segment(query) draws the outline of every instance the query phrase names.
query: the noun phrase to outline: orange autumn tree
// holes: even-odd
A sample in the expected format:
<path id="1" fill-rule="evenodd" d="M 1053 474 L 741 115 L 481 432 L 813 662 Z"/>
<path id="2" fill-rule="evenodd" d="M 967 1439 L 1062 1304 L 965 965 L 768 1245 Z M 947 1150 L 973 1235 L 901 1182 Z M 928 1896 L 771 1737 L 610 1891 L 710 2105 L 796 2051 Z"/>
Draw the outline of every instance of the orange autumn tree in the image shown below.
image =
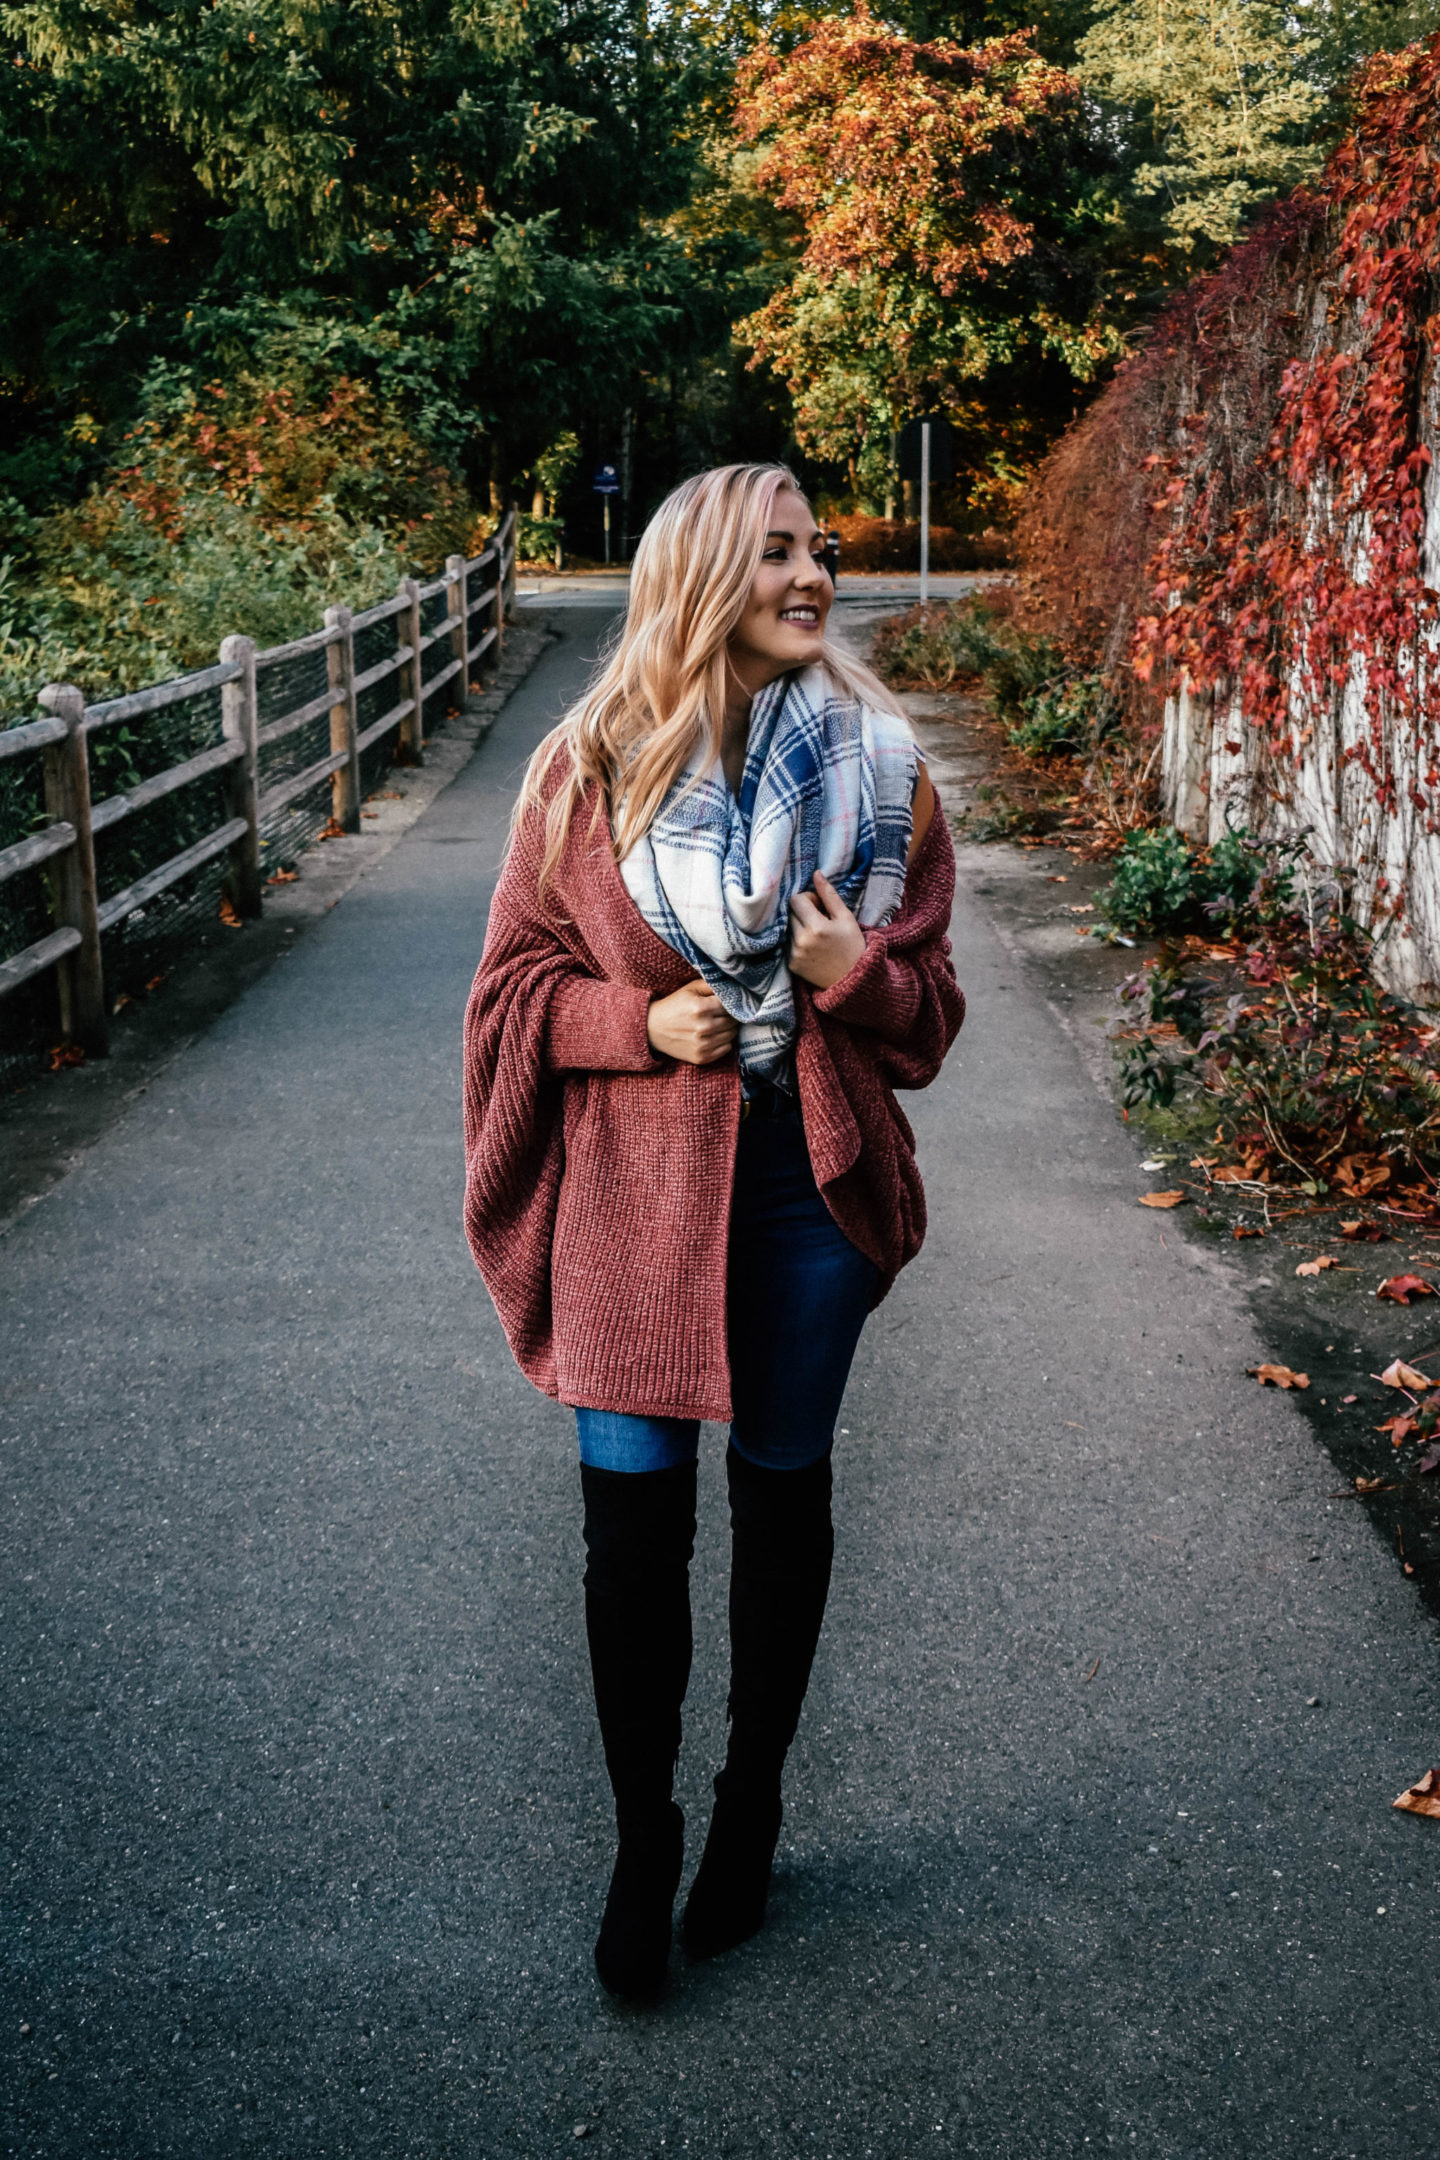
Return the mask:
<path id="1" fill-rule="evenodd" d="M 1029 30 L 966 47 L 948 39 L 914 41 L 873 17 L 863 2 L 849 15 L 821 18 L 789 52 L 764 39 L 740 68 L 736 125 L 758 150 L 755 179 L 797 223 L 797 258 L 789 278 L 739 330 L 788 385 L 801 443 L 819 457 L 842 459 L 889 451 L 890 433 L 912 409 L 964 400 L 972 416 L 977 385 L 994 400 L 986 458 L 994 471 L 1005 466 L 1006 413 L 1057 404 L 1057 425 L 1066 415 L 1074 380 L 1088 380 L 1119 341 L 1104 319 L 1098 219 L 1092 236 L 1076 188 L 1076 162 L 1083 159 L 1078 87 L 1068 73 L 1039 56 Z"/>

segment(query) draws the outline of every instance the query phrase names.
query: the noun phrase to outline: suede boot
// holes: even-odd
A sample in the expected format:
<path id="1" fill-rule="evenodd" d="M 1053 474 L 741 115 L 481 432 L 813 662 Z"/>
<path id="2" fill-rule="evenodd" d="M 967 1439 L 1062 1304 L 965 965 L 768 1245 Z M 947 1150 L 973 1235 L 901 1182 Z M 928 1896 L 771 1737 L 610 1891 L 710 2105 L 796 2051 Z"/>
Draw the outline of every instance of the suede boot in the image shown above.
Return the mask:
<path id="1" fill-rule="evenodd" d="M 670 1945 L 672 1908 L 683 1862 L 683 1819 L 671 1796 L 691 1659 L 691 1628 L 688 1573 L 695 1532 L 696 1466 L 689 1464 L 654 1472 L 618 1473 L 581 1466 L 586 1547 L 585 1606 L 595 1700 L 616 1812 L 618 1851 L 595 1952 L 597 1972 L 608 1991 L 624 1999 L 652 1999 L 664 1986 Z"/>
<path id="2" fill-rule="evenodd" d="M 730 1729 L 726 1764 L 715 1780 L 716 1802 L 702 1860 L 686 1906 L 681 1932 L 687 1949 L 696 1958 L 716 1955 L 755 1934 L 763 1925 L 773 1857 L 782 1819 L 781 1778 L 785 1756 L 795 1735 L 822 1623 L 833 1557 L 830 1457 L 799 1470 L 770 1470 L 752 1464 L 731 1446 L 726 1457 L 732 1528 Z"/>

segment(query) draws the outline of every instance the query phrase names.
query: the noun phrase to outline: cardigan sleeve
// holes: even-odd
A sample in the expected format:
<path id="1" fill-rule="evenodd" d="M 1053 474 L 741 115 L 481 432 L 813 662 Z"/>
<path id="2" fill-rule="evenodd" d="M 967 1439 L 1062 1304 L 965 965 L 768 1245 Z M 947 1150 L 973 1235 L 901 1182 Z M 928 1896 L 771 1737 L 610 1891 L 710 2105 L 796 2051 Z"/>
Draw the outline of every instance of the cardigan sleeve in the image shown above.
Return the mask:
<path id="1" fill-rule="evenodd" d="M 816 1008 L 851 1025 L 867 1028 L 893 1042 L 904 1042 L 912 1033 L 920 1014 L 923 993 L 920 975 L 913 958 L 899 959 L 891 956 L 882 933 L 867 931 L 865 953 L 837 983 L 815 993 Z"/>
<path id="2" fill-rule="evenodd" d="M 554 986 L 548 1001 L 545 1031 L 545 1062 L 551 1072 L 580 1071 L 659 1072 L 667 1062 L 654 1051 L 648 1040 L 647 1019 L 651 996 L 647 989 L 576 973 L 567 975 Z"/>

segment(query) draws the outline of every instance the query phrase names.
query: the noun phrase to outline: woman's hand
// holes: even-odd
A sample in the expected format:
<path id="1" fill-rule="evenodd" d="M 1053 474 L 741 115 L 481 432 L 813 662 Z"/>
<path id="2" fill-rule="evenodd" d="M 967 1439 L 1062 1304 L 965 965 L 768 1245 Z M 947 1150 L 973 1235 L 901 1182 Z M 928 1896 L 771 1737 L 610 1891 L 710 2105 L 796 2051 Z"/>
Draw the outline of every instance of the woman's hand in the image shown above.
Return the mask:
<path id="1" fill-rule="evenodd" d="M 696 1066 L 713 1064 L 728 1054 L 736 1042 L 739 1028 L 708 985 L 698 978 L 665 998 L 654 1000 L 648 1008 L 647 1033 L 651 1047 L 657 1052 Z"/>
<path id="2" fill-rule="evenodd" d="M 818 870 L 813 877 L 813 892 L 795 896 L 790 902 L 791 924 L 789 970 L 820 990 L 841 980 L 864 955 L 867 946 L 864 931 L 829 881 Z"/>

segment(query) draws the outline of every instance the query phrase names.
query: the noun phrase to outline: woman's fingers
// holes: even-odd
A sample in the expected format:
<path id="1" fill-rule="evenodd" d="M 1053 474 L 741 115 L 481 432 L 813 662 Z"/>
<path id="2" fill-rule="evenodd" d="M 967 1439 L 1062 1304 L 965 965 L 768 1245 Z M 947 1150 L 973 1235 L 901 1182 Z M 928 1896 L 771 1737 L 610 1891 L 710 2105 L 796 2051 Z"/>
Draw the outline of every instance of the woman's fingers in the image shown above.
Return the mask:
<path id="1" fill-rule="evenodd" d="M 803 927 L 810 929 L 821 927 L 828 919 L 811 893 L 798 893 L 791 898 L 789 905 L 792 914 Z"/>

